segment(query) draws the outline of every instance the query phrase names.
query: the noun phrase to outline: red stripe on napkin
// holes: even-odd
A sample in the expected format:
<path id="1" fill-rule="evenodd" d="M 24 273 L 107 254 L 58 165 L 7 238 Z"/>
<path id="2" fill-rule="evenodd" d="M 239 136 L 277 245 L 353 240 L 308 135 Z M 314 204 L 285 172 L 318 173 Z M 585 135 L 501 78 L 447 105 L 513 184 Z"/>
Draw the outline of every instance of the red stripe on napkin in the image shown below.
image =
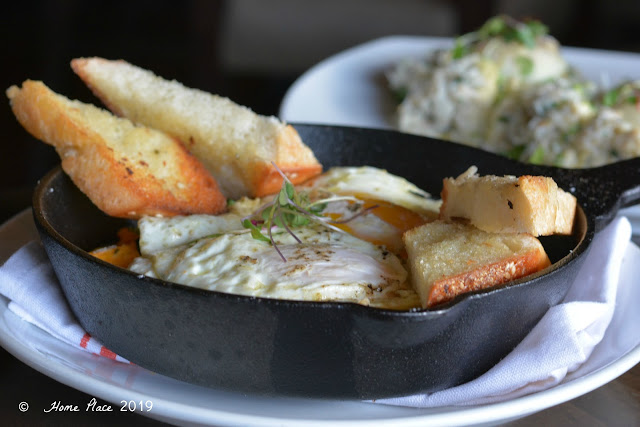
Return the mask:
<path id="1" fill-rule="evenodd" d="M 116 359 L 116 354 L 113 352 L 104 347 L 101 347 L 100 351 L 100 355 L 114 360 Z"/>
<path id="2" fill-rule="evenodd" d="M 88 333 L 85 333 L 81 340 L 80 345 L 83 348 L 87 348 L 88 342 L 90 341 L 91 337 Z"/>

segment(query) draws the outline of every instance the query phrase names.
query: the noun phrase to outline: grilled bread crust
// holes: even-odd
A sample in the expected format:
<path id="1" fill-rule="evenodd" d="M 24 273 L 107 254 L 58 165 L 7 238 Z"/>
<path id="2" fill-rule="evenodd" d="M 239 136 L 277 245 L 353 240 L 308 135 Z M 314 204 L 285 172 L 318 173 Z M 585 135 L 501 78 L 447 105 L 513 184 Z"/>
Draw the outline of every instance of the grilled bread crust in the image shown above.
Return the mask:
<path id="1" fill-rule="evenodd" d="M 451 301 L 457 296 L 468 292 L 481 290 L 506 283 L 539 271 L 550 265 L 550 261 L 539 240 L 530 234 L 522 233 L 488 233 L 468 224 L 448 222 L 438 220 L 407 231 L 403 236 L 414 287 L 420 298 L 423 308 L 429 308 Z"/>
<path id="2" fill-rule="evenodd" d="M 108 60 L 101 58 L 77 58 L 71 61 L 71 67 L 93 92 L 112 112 L 138 123 L 161 130 L 183 141 L 187 147 L 207 168 L 215 178 L 226 196 L 235 199 L 245 196 L 260 197 L 277 192 L 282 184 L 282 179 L 273 162 L 295 185 L 321 173 L 322 168 L 312 152 L 302 141 L 294 128 L 273 117 L 262 116 L 225 98 L 196 89 L 189 88 L 174 80 L 168 81 L 146 70 L 121 60 Z"/>
<path id="3" fill-rule="evenodd" d="M 457 178 L 447 178 L 443 180 L 442 201 L 440 212 L 440 219 L 463 218 L 482 230 L 493 232 L 529 233 L 535 236 L 558 234 L 571 234 L 577 205 L 576 198 L 571 194 L 560 189 L 552 178 L 540 176 L 478 176 L 476 167 L 472 167 Z"/>
<path id="4" fill-rule="evenodd" d="M 6 92 L 15 116 L 25 129 L 38 139 L 55 147 L 61 159 L 62 167 L 79 189 L 90 198 L 95 205 L 108 215 L 136 219 L 146 215 L 171 215 L 200 213 L 217 214 L 226 210 L 226 199 L 219 189 L 215 180 L 194 156 L 190 154 L 179 141 L 157 130 L 135 125 L 128 120 L 116 117 L 108 111 L 67 98 L 54 92 L 41 82 L 28 80 L 20 87 L 12 86 Z"/>

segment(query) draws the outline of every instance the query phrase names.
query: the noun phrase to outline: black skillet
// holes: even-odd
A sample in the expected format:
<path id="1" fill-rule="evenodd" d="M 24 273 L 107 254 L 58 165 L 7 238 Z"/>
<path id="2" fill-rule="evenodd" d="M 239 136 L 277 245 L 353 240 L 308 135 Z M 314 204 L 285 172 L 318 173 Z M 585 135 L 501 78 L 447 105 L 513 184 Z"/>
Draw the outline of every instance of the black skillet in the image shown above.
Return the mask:
<path id="1" fill-rule="evenodd" d="M 195 384 L 249 393 L 334 398 L 372 399 L 439 390 L 472 380 L 492 367 L 521 341 L 550 307 L 561 302 L 581 266 L 594 235 L 610 221 L 620 207 L 640 199 L 640 158 L 594 169 L 568 170 L 522 164 L 499 156 L 457 144 L 388 131 L 300 124 L 295 126 L 326 168 L 336 165 L 372 165 L 404 177 L 433 194 L 439 195 L 443 177 L 456 176 L 475 164 L 481 174 L 539 174 L 553 177 L 561 187 L 576 194 L 580 207 L 572 236 L 542 238 L 553 265 L 540 273 L 493 290 L 467 295 L 440 309 L 401 312 L 369 308 L 353 304 L 282 301 L 205 291 L 133 274 L 91 257 L 85 251 L 114 242 L 117 230 L 127 222 L 103 215 L 73 184 L 58 167 L 40 181 L 33 200 L 35 222 L 70 306 L 84 328 L 116 353 L 152 371 Z"/>

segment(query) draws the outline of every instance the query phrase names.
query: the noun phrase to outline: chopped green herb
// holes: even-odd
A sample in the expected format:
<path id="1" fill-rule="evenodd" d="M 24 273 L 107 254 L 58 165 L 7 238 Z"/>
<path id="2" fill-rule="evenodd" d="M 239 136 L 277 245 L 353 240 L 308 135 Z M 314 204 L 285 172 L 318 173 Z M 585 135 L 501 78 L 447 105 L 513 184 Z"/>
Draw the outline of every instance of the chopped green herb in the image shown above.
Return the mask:
<path id="1" fill-rule="evenodd" d="M 534 48 L 538 38 L 548 34 L 548 27 L 536 20 L 519 21 L 505 15 L 499 15 L 489 19 L 476 31 L 465 34 L 457 38 L 455 45 L 451 52 L 453 59 L 459 59 L 466 55 L 472 50 L 473 46 L 479 43 L 495 37 L 499 37 L 508 42 L 519 42 L 529 48 Z"/>
<path id="2" fill-rule="evenodd" d="M 525 25 L 518 28 L 514 29 L 515 33 L 515 38 L 523 44 L 529 48 L 535 47 L 536 39 L 536 34 L 532 31 L 530 27 Z"/>
<path id="3" fill-rule="evenodd" d="M 545 152 L 542 146 L 538 146 L 531 156 L 529 158 L 529 162 L 533 164 L 537 164 L 538 165 L 543 164 L 545 157 Z"/>
<path id="4" fill-rule="evenodd" d="M 548 35 L 549 31 L 548 27 L 541 22 L 537 20 L 529 20 L 525 23 L 531 32 L 533 34 L 537 37 Z"/>
<path id="5" fill-rule="evenodd" d="M 404 100 L 406 97 L 408 93 L 408 89 L 405 87 L 401 87 L 403 88 L 398 88 L 393 91 L 393 96 L 397 104 L 401 104 Z"/>
<path id="6" fill-rule="evenodd" d="M 452 58 L 455 59 L 459 59 L 465 56 L 470 53 L 469 45 L 468 45 L 464 43 L 464 39 L 461 37 L 457 37 L 459 38 L 456 38 L 454 47 L 451 52 Z"/>
<path id="7" fill-rule="evenodd" d="M 497 16 L 491 18 L 484 23 L 482 27 L 478 31 L 478 35 L 482 38 L 487 38 L 504 34 L 508 27 L 504 17 L 502 16 Z"/>
<path id="8" fill-rule="evenodd" d="M 604 93 L 602 101 L 603 105 L 610 107 L 614 106 L 617 102 L 620 92 L 620 88 L 616 88 L 606 92 Z"/>
<path id="9" fill-rule="evenodd" d="M 506 157 L 516 160 L 520 159 L 526 147 L 525 145 L 521 145 L 519 146 L 515 146 L 505 153 L 504 153 Z"/>
<path id="10" fill-rule="evenodd" d="M 569 128 L 566 132 L 567 135 L 569 136 L 573 136 L 577 134 L 581 129 L 582 128 L 581 123 L 575 123 L 574 125 Z"/>
<path id="11" fill-rule="evenodd" d="M 588 83 L 586 82 L 575 82 L 572 84 L 572 88 L 584 96 L 588 96 L 588 90 L 590 87 Z"/>
<path id="12" fill-rule="evenodd" d="M 534 63 L 532 59 L 528 57 L 524 56 L 519 56 L 516 58 L 516 62 L 519 68 L 520 68 L 520 72 L 523 76 L 527 76 L 531 74 L 534 68 Z"/>
<path id="13" fill-rule="evenodd" d="M 494 100 L 493 105 L 497 105 L 505 99 L 507 95 L 508 91 L 508 85 L 506 84 L 506 80 L 505 76 L 501 73 L 500 73 L 497 79 L 497 92 Z"/>

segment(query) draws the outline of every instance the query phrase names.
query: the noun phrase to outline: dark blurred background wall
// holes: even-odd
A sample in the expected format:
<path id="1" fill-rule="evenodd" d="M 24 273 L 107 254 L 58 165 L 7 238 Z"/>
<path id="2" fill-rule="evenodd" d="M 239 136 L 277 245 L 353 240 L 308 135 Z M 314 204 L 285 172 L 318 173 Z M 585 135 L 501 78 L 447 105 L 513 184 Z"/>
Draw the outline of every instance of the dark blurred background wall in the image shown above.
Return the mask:
<path id="1" fill-rule="evenodd" d="M 192 0 L 178 1 L 144 0 L 85 1 L 75 0 L 50 1 L 24 0 L 4 4 L 0 29 L 3 61 L 0 70 L 0 86 L 5 89 L 28 78 L 41 80 L 58 93 L 87 102 L 98 103 L 69 68 L 70 59 L 80 56 L 101 56 L 112 59 L 121 58 L 151 70 L 164 77 L 176 79 L 187 85 L 223 95 L 262 114 L 276 114 L 282 97 L 289 86 L 302 72 L 324 58 L 346 48 L 379 37 L 394 34 L 452 36 L 475 29 L 489 17 L 498 13 L 507 13 L 517 18 L 536 17 L 546 23 L 563 45 L 632 51 L 640 51 L 640 2 L 629 0 L 611 1 L 597 0 L 331 0 L 316 1 L 296 0 Z M 30 137 L 16 121 L 5 98 L 0 114 L 0 220 L 28 205 L 31 190 L 39 178 L 59 161 L 54 150 Z"/>
<path id="2" fill-rule="evenodd" d="M 100 105 L 69 68 L 69 60 L 81 56 L 101 56 L 112 59 L 122 58 L 164 77 L 176 79 L 187 85 L 223 95 L 262 114 L 277 114 L 280 102 L 290 84 L 304 71 L 327 56 L 372 39 L 389 35 L 453 36 L 475 29 L 491 16 L 503 12 L 518 18 L 535 17 L 546 23 L 563 45 L 640 52 L 640 2 L 629 0 L 323 0 L 174 0 L 89 1 L 77 0 L 22 0 L 5 3 L 0 14 L 0 38 L 1 48 L 0 87 L 4 89 L 30 78 L 44 81 L 52 89 L 68 97 Z M 30 204 L 31 191 L 38 179 L 60 161 L 54 150 L 27 134 L 16 121 L 6 99 L 0 108 L 0 223 Z M 0 348 L 0 412 L 5 426 L 24 422 L 13 403 L 15 396 L 29 396 L 34 407 L 45 407 L 53 401 L 62 399 L 66 403 L 87 403 L 91 397 L 63 385 L 18 362 Z M 76 423 L 95 423 L 96 417 L 78 418 L 79 414 L 61 415 L 55 421 L 48 416 L 44 421 L 49 425 L 64 425 L 68 419 Z M 125 413 L 121 421 L 141 425 L 155 425 L 152 420 Z"/>

